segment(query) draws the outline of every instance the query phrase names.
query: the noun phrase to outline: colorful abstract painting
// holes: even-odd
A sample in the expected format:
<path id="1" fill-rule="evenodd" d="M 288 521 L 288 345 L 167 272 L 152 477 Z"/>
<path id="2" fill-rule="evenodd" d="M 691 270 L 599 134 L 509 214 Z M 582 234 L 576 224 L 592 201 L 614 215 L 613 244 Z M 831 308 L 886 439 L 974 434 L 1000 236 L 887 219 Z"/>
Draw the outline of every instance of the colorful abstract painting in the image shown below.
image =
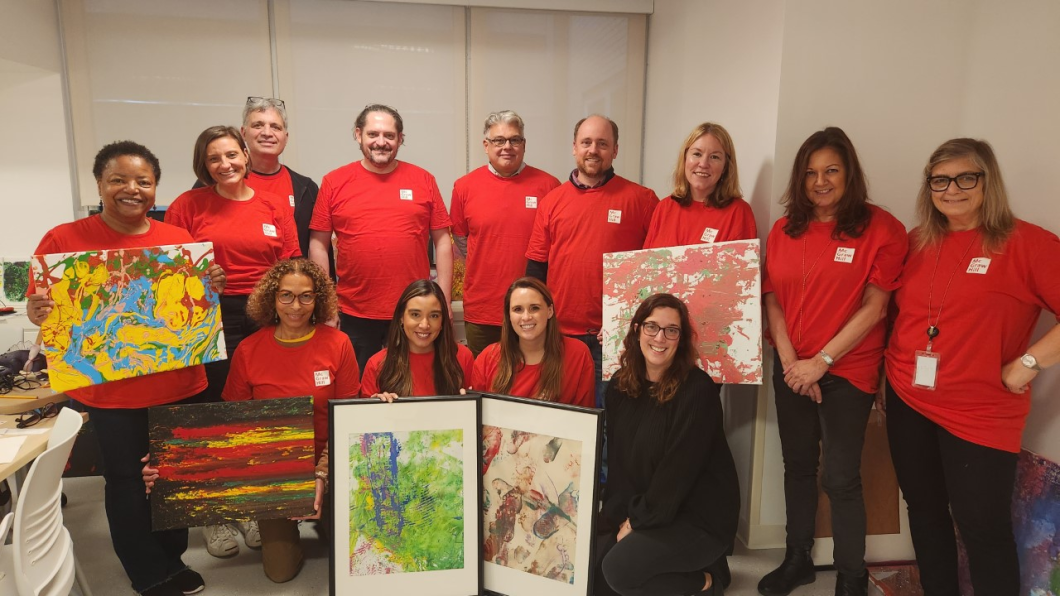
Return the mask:
<path id="1" fill-rule="evenodd" d="M 700 365 L 717 383 L 762 384 L 762 335 L 760 257 L 759 240 L 729 242 L 603 254 L 603 379 L 609 379 L 618 368 L 623 341 L 634 313 L 643 300 L 655 293 L 671 293 L 688 305 L 698 339 L 696 344 L 700 357 Z"/>
<path id="2" fill-rule="evenodd" d="M 1020 564 L 1021 582 L 1021 593 L 1033 596 L 1046 596 L 1060 594 L 1060 465 L 1025 450 L 1020 453 L 1017 466 L 1016 483 L 1012 504 L 1013 526 Z"/>
<path id="3" fill-rule="evenodd" d="M 349 435 L 350 523 L 349 576 L 367 576 L 458 569 L 464 568 L 464 484 L 463 429 L 362 433 Z"/>
<path id="4" fill-rule="evenodd" d="M 151 495 L 152 518 L 154 530 L 210 525 L 226 521 L 286 518 L 311 514 L 315 497 L 313 404 L 311 396 L 294 398 L 155 407 L 149 410 L 150 454 L 160 474 Z"/>
<path id="5" fill-rule="evenodd" d="M 221 360 L 226 356 L 217 294 L 207 281 L 206 271 L 213 261 L 212 243 L 197 244 L 33 256 L 32 264 L 35 286 L 49 288 L 49 295 L 57 305 L 41 326 L 52 386 L 57 392 Z"/>
<path id="6" fill-rule="evenodd" d="M 20 259 L 14 258 L 5 258 L 0 261 L 0 287 L 2 287 L 2 301 L 8 305 L 25 304 L 30 276 L 29 261 L 24 258 Z"/>
<path id="7" fill-rule="evenodd" d="M 485 561 L 567 584 L 575 583 L 575 561 L 578 530 L 578 508 L 581 474 L 582 442 L 558 437 L 484 425 L 483 430 L 483 476 L 484 542 L 483 557 Z"/>

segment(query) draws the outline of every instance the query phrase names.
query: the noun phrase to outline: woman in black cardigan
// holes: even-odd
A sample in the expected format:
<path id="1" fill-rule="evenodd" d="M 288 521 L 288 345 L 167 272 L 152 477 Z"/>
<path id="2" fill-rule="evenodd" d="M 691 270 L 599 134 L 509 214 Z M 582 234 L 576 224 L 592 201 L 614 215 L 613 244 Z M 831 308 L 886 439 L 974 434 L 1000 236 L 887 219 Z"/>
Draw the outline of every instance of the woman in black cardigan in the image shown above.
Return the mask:
<path id="1" fill-rule="evenodd" d="M 603 548 L 602 572 L 608 584 L 622 596 L 723 594 L 721 571 L 724 557 L 735 536 L 739 511 L 738 477 L 724 433 L 718 384 L 696 366 L 695 334 L 685 304 L 670 294 L 655 294 L 644 301 L 633 316 L 620 361 L 621 367 L 609 384 L 605 395 L 609 475 L 604 502 L 604 522 L 617 529 Z"/>

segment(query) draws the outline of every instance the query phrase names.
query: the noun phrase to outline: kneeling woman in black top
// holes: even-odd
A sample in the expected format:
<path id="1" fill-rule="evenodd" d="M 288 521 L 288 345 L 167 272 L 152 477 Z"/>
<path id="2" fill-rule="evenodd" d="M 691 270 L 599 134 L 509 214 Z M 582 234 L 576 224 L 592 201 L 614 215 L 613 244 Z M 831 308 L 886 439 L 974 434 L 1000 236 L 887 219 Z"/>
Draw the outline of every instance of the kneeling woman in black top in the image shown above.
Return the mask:
<path id="1" fill-rule="evenodd" d="M 602 573 L 612 588 L 623 596 L 723 594 L 721 580 L 716 583 L 711 571 L 721 564 L 738 527 L 739 487 L 733 459 L 725 437 L 718 384 L 696 366 L 695 336 L 685 304 L 670 294 L 655 294 L 644 301 L 633 316 L 620 361 L 621 367 L 608 385 L 605 397 L 609 475 L 604 502 L 605 523 L 617 528 L 602 561 Z"/>

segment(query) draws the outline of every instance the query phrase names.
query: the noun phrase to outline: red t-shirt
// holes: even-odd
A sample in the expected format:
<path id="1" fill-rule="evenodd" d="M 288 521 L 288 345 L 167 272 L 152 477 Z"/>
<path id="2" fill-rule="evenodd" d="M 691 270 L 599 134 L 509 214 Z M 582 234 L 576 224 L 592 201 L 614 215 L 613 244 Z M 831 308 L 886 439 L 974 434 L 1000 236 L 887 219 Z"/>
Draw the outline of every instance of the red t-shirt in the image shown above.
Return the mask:
<path id="1" fill-rule="evenodd" d="M 643 247 L 645 249 L 753 239 L 757 238 L 757 230 L 754 215 L 749 204 L 741 198 L 737 198 L 724 208 L 719 209 L 693 201 L 688 207 L 682 207 L 672 196 L 662 200 L 653 215 Z"/>
<path id="2" fill-rule="evenodd" d="M 432 396 L 437 395 L 434 382 L 434 351 L 424 354 L 409 353 L 409 358 L 413 381 L 413 396 Z M 361 382 L 361 397 L 368 397 L 380 393 L 378 382 L 378 377 L 388 350 L 384 349 L 368 359 Z M 463 371 L 463 381 L 461 388 L 470 389 L 474 362 L 474 357 L 469 349 L 462 344 L 457 344 L 457 359 Z"/>
<path id="3" fill-rule="evenodd" d="M 947 234 L 940 246 L 911 252 L 894 299 L 898 312 L 886 352 L 886 370 L 889 384 L 909 406 L 962 440 L 1009 452 L 1019 452 L 1025 420 L 1031 406 L 1031 390 L 1019 395 L 1009 392 L 1002 382 L 1001 367 L 1025 354 L 1042 309 L 1060 313 L 1060 239 L 1053 233 L 1018 219 L 1016 228 L 1000 252 L 988 256 L 982 251 L 981 237 L 976 230 Z M 936 323 L 939 330 L 931 348 L 939 357 L 935 391 L 912 386 L 916 351 L 927 349 L 927 322 Z M 909 236 L 912 245 L 916 230 Z"/>
<path id="4" fill-rule="evenodd" d="M 165 222 L 187 229 L 197 242 L 213 241 L 216 261 L 224 270 L 227 278 L 226 295 L 249 295 L 258 281 L 278 260 L 300 256 L 297 234 L 291 210 L 281 198 L 266 192 L 256 191 L 251 199 L 246 201 L 229 200 L 216 193 L 213 187 L 203 187 L 184 192 L 166 209 Z"/>
<path id="5" fill-rule="evenodd" d="M 562 333 L 569 335 L 597 334 L 602 324 L 603 253 L 641 249 L 654 211 L 659 202 L 653 191 L 616 175 L 601 187 L 583 190 L 568 181 L 555 189 L 544 198 L 538 210 L 526 257 L 531 260 L 548 262 L 548 284 L 555 297 L 556 312 Z"/>
<path id="6" fill-rule="evenodd" d="M 377 174 L 367 171 L 358 160 L 330 172 L 323 179 L 310 226 L 310 230 L 334 232 L 338 241 L 336 257 L 339 305 L 342 312 L 354 316 L 378 320 L 390 319 L 401 293 L 412 281 L 428 278 L 430 270 L 427 248 L 431 230 L 448 228 L 451 223 L 434 176 L 423 169 L 401 161 L 395 170 L 387 174 Z"/>
<path id="7" fill-rule="evenodd" d="M 275 174 L 266 175 L 251 171 L 246 179 L 246 184 L 256 191 L 262 191 L 276 196 L 280 198 L 282 204 L 289 206 L 292 217 L 294 212 L 294 196 L 293 185 L 290 174 L 286 167 L 282 166 Z"/>
<path id="8" fill-rule="evenodd" d="M 762 295 L 773 292 L 783 312 L 789 337 L 800 359 L 812 358 L 835 336 L 861 306 L 865 287 L 870 283 L 885 291 L 893 291 L 899 287 L 899 277 L 908 246 L 905 228 L 893 215 L 871 204 L 872 216 L 868 227 L 859 238 L 836 240 L 831 237 L 835 222 L 811 222 L 806 232 L 798 238 L 791 238 L 782 230 L 788 219 L 782 216 L 774 225 L 768 237 Z M 871 393 L 877 390 L 885 337 L 885 322 L 881 320 L 859 344 L 836 362 L 829 372 L 847 380 L 860 390 Z"/>
<path id="9" fill-rule="evenodd" d="M 197 394 L 206 388 L 207 383 L 203 365 L 198 365 L 187 368 L 109 382 L 104 384 L 71 390 L 66 393 L 75 400 L 96 408 L 135 409 L 172 403 Z M 137 248 L 190 243 L 194 241 L 186 230 L 149 219 L 150 228 L 146 233 L 134 235 L 123 234 L 110 228 L 98 214 L 87 218 L 55 227 L 44 236 L 34 253 L 38 255 L 68 252 L 79 252 L 104 249 Z M 32 278 L 29 291 L 35 292 Z"/>
<path id="10" fill-rule="evenodd" d="M 463 303 L 465 321 L 485 325 L 501 325 L 504 297 L 511 283 L 524 275 L 526 268 L 526 252 L 539 202 L 553 189 L 559 186 L 559 181 L 550 174 L 526 165 L 519 174 L 506 178 L 492 173 L 486 165 L 457 180 L 454 186 L 451 204 L 451 215 L 454 235 L 468 236 L 468 257 L 465 270 Z"/>
<path id="11" fill-rule="evenodd" d="M 563 355 L 561 391 L 558 402 L 586 407 L 595 407 L 595 370 L 591 355 L 586 345 L 580 341 L 569 337 L 563 337 Z M 501 354 L 500 343 L 495 343 L 486 347 L 475 361 L 472 386 L 477 392 L 492 392 L 492 383 L 496 376 Z M 542 364 L 526 365 L 514 375 L 513 383 L 507 394 L 522 397 L 538 397 L 537 391 L 541 373 Z"/>
<path id="12" fill-rule="evenodd" d="M 263 328 L 244 339 L 236 349 L 222 397 L 227 401 L 238 401 L 306 396 L 313 396 L 315 446 L 316 460 L 328 443 L 328 399 L 358 398 L 360 388 L 358 364 L 350 340 L 344 333 L 326 325 L 316 325 L 313 337 L 306 343 L 292 347 L 278 342 L 274 337 L 275 327 Z"/>

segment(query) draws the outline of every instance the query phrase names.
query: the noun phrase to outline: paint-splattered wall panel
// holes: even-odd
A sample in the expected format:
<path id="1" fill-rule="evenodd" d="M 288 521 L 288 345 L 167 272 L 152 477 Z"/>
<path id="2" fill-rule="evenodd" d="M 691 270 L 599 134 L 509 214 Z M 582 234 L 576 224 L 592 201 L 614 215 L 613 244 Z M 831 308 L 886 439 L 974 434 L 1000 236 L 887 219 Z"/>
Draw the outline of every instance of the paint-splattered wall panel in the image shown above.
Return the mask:
<path id="1" fill-rule="evenodd" d="M 149 409 L 149 427 L 152 461 L 160 472 L 151 496 L 153 526 L 155 530 L 200 526 L 235 520 L 275 519 L 312 514 L 315 495 L 312 397 L 157 407 Z"/>

